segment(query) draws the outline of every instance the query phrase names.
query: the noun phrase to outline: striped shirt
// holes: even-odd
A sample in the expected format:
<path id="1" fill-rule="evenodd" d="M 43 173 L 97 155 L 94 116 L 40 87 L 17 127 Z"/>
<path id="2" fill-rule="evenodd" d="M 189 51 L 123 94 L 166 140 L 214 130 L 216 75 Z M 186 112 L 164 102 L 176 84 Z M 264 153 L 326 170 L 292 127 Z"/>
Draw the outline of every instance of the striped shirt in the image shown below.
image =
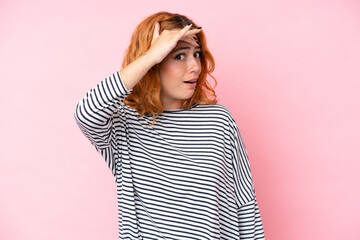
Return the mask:
<path id="1" fill-rule="evenodd" d="M 262 222 L 256 198 L 246 149 L 235 121 L 228 109 L 220 104 L 209 105 L 197 104 L 188 109 L 166 110 L 157 117 L 153 127 L 144 128 L 152 123 L 153 115 L 137 118 L 138 112 L 122 102 L 131 91 L 125 88 L 119 70 L 88 91 L 83 99 L 77 104 L 74 115 L 77 123 L 84 134 L 102 156 L 115 178 L 117 189 L 119 239 L 146 240 L 161 239 L 171 240 L 218 239 L 224 240 L 247 239 L 265 239 Z"/>

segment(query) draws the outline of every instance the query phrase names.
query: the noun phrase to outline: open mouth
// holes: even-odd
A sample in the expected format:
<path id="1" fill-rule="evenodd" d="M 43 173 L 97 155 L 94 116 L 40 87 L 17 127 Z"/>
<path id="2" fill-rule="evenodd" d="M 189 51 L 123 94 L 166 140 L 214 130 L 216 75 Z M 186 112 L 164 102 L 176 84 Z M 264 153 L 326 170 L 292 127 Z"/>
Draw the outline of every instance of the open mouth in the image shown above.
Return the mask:
<path id="1" fill-rule="evenodd" d="M 184 83 L 191 87 L 195 87 L 196 85 L 196 80 L 192 80 L 190 81 L 184 81 Z"/>

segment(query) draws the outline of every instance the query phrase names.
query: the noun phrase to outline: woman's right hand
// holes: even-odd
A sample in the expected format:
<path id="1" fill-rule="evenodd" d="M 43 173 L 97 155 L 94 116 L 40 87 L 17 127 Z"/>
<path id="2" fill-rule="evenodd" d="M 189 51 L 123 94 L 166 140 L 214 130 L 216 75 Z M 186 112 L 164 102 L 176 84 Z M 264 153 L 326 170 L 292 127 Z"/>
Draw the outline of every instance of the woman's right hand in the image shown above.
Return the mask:
<path id="1" fill-rule="evenodd" d="M 177 44 L 178 40 L 191 41 L 195 40 L 189 36 L 193 35 L 201 31 L 201 29 L 194 29 L 190 30 L 191 24 L 184 27 L 183 29 L 165 30 L 159 35 L 159 31 L 160 27 L 159 23 L 156 23 L 150 49 L 144 54 L 126 66 L 124 69 L 120 70 L 120 74 L 123 81 L 126 89 L 128 90 L 132 89 L 153 66 L 163 61 L 163 60 L 172 50 Z M 189 38 L 190 40 L 184 39 Z"/>
<path id="2" fill-rule="evenodd" d="M 149 55 L 151 55 L 154 60 L 156 64 L 160 63 L 172 50 L 177 44 L 177 42 L 197 33 L 201 31 L 201 29 L 190 29 L 192 25 L 193 24 L 187 25 L 182 29 L 180 31 L 179 29 L 169 30 L 163 30 L 161 34 L 159 36 L 160 25 L 157 21 L 156 23 L 150 48 L 148 51 Z"/>

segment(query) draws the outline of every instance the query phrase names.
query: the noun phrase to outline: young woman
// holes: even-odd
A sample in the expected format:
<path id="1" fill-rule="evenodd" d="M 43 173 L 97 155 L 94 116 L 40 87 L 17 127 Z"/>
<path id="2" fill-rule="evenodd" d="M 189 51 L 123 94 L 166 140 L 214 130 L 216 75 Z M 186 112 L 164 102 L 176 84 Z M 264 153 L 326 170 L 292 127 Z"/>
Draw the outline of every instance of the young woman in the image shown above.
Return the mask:
<path id="1" fill-rule="evenodd" d="M 170 240 L 183 239 L 265 239 L 262 222 L 256 199 L 247 153 L 234 118 L 226 107 L 217 103 L 215 92 L 205 78 L 214 70 L 214 60 L 206 45 L 206 39 L 203 30 L 185 16 L 166 12 L 160 12 L 150 16 L 141 22 L 135 30 L 123 61 L 122 68 L 103 80 L 86 94 L 76 107 L 75 118 L 81 130 L 104 158 L 114 177 L 117 185 L 119 220 L 119 239 L 165 239 Z"/>

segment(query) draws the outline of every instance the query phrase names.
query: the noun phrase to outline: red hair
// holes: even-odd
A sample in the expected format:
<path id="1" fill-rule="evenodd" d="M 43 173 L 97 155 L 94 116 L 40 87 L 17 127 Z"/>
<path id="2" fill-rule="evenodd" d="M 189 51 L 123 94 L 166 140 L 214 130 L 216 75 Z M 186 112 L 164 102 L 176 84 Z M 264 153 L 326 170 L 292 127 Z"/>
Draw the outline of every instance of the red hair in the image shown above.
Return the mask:
<path id="1" fill-rule="evenodd" d="M 164 30 L 181 29 L 185 27 L 190 20 L 190 19 L 182 15 L 162 11 L 151 15 L 142 21 L 136 28 L 132 36 L 130 44 L 126 51 L 122 65 L 123 68 L 142 55 L 150 49 L 156 21 L 160 23 L 160 30 L 159 35 Z M 152 125 L 154 124 L 157 115 L 164 111 L 160 96 L 161 86 L 159 71 L 159 64 L 157 64 L 152 67 L 134 87 L 132 92 L 124 99 L 124 103 L 134 109 L 139 113 L 138 118 L 144 115 L 152 114 L 154 117 Z M 197 103 L 202 104 L 217 104 L 217 97 L 214 90 L 217 84 L 216 80 L 210 73 L 215 69 L 215 62 L 213 57 L 207 47 L 205 35 L 203 29 L 200 32 L 196 34 L 201 47 L 202 54 L 200 54 L 201 62 L 201 72 L 198 79 L 196 88 L 191 98 L 183 100 L 181 109 L 189 108 Z M 206 78 L 208 74 L 215 80 L 215 86 L 211 87 Z M 197 28 L 197 26 L 193 21 L 191 29 Z"/>

